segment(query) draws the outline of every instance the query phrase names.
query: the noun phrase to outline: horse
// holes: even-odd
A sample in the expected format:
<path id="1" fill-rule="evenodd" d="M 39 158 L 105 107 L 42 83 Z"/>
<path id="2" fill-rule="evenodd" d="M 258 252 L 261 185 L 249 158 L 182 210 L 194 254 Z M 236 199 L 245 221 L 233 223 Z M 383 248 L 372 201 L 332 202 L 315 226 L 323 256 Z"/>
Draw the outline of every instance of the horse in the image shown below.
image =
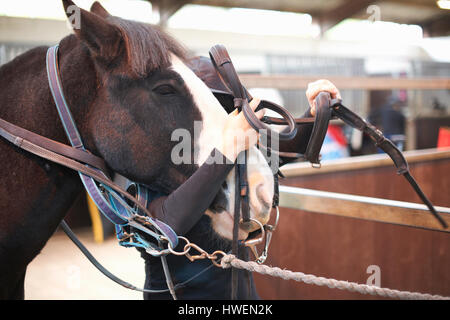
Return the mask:
<path id="1" fill-rule="evenodd" d="M 186 181 L 203 163 L 215 145 L 219 145 L 227 113 L 205 84 L 187 66 L 187 50 L 172 37 L 156 26 L 123 19 L 112 16 L 96 1 L 88 11 L 75 6 L 72 1 L 62 0 L 65 12 L 78 12 L 80 25 L 59 42 L 59 65 L 63 91 L 87 151 L 105 160 L 110 175 L 117 173 L 150 189 L 169 194 Z M 25 277 L 28 264 L 37 256 L 60 224 L 66 213 L 83 188 L 77 172 L 31 154 L 0 138 L 0 299 L 23 299 Z M 0 118 L 33 132 L 62 143 L 67 141 L 47 80 L 46 63 L 47 46 L 40 46 L 25 52 L 0 68 Z M 232 238 L 234 191 L 234 169 L 229 175 L 210 207 L 200 220 L 185 236 L 206 249 L 228 249 Z M 273 197 L 273 175 L 267 163 L 254 161 L 248 168 L 251 216 L 263 224 L 267 222 L 270 208 L 261 201 Z M 191 143 L 198 151 L 197 158 L 189 163 L 175 164 L 171 159 L 171 151 L 177 143 L 171 139 L 172 131 L 182 128 L 194 136 L 194 122 L 201 122 L 200 134 Z M 191 297 L 208 297 L 208 280 L 198 276 Z M 150 281 L 152 257 L 142 252 L 146 265 L 146 283 Z M 264 158 L 256 146 L 249 149 L 249 156 L 258 159 Z M 182 274 L 193 275 L 188 267 L 175 272 L 175 278 Z M 241 230 L 244 238 L 249 231 Z"/>

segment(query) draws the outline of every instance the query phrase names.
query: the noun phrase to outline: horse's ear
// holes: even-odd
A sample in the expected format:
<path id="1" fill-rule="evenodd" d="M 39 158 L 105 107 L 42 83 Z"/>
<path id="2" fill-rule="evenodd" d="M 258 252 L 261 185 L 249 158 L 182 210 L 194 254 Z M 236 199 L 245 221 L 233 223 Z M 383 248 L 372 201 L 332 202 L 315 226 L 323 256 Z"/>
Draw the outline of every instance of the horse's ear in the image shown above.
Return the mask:
<path id="1" fill-rule="evenodd" d="M 108 11 L 97 1 L 95 1 L 92 5 L 90 9 L 90 11 L 104 18 L 108 18 L 110 15 Z"/>
<path id="2" fill-rule="evenodd" d="M 63 0 L 64 9 L 70 22 L 71 22 L 75 33 L 88 47 L 94 54 L 94 56 L 100 58 L 105 61 L 111 60 L 115 58 L 119 52 L 122 37 L 120 31 L 112 24 L 99 15 L 85 10 L 78 7 L 70 0 Z M 96 11 L 100 7 L 96 6 Z M 104 9 L 103 9 L 106 13 L 108 12 Z"/>

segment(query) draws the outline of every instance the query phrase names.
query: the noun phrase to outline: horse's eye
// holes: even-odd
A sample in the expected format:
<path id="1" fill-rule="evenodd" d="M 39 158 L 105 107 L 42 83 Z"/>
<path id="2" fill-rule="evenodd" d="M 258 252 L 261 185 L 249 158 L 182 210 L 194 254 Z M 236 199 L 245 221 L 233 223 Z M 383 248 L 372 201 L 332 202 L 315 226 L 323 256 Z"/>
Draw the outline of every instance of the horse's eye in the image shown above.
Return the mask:
<path id="1" fill-rule="evenodd" d="M 176 93 L 176 89 L 172 86 L 168 84 L 162 84 L 153 89 L 153 91 L 161 95 L 169 95 L 174 94 Z"/>

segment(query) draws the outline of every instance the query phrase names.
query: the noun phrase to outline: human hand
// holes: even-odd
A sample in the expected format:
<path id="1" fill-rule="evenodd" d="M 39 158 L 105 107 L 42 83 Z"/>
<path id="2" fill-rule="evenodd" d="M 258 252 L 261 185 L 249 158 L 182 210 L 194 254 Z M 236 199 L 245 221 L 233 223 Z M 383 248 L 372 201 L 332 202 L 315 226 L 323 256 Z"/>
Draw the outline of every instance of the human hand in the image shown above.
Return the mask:
<path id="1" fill-rule="evenodd" d="M 259 138 L 259 133 L 250 126 L 243 113 L 236 109 L 232 113 L 228 114 L 223 130 L 222 137 L 222 146 L 219 146 L 219 151 L 229 159 L 234 162 L 239 154 L 241 152 L 248 149 L 252 146 L 256 144 Z M 249 104 L 252 110 L 256 109 L 260 102 L 258 98 L 254 98 Z M 256 116 L 260 119 L 264 116 L 265 111 L 264 109 L 256 112 Z"/>
<path id="2" fill-rule="evenodd" d="M 340 93 L 336 86 L 330 81 L 325 79 L 321 79 L 311 83 L 309 83 L 306 91 L 306 95 L 311 109 L 311 115 L 315 117 L 316 111 L 316 106 L 315 99 L 321 91 L 329 92 L 332 99 L 341 99 Z"/>

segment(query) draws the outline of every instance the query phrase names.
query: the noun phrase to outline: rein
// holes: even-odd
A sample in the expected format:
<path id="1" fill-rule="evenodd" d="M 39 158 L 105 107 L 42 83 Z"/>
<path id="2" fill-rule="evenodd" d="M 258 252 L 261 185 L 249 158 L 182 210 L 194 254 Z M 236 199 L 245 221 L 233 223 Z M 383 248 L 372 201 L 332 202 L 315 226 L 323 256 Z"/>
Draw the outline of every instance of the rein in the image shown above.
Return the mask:
<path id="1" fill-rule="evenodd" d="M 294 119 L 285 108 L 268 101 L 262 101 L 255 111 L 264 108 L 270 109 L 278 113 L 283 118 L 264 117 L 260 121 L 255 113 L 249 106 L 252 97 L 241 83 L 227 51 L 223 45 L 216 45 L 210 50 L 209 54 L 214 67 L 218 75 L 233 97 L 234 108 L 241 110 L 249 124 L 262 135 L 265 134 L 269 138 L 276 135 L 282 140 L 291 140 L 296 134 L 296 125 L 313 123 L 312 132 L 304 154 L 277 152 L 259 143 L 259 146 L 271 152 L 275 152 L 280 156 L 308 160 L 315 167 L 320 168 L 320 151 L 326 135 L 330 119 L 334 117 L 339 118 L 352 127 L 364 132 L 374 141 L 376 145 L 389 155 L 398 169 L 398 173 L 404 176 L 432 214 L 444 228 L 448 227 L 446 223 L 437 212 L 431 202 L 423 192 L 410 173 L 408 165 L 400 150 L 388 139 L 380 131 L 344 106 L 340 99 L 332 99 L 328 92 L 320 92 L 315 99 L 316 105 L 316 117 L 310 118 Z M 233 255 L 238 256 L 237 249 L 237 230 L 240 214 L 239 199 L 237 199 L 234 213 L 233 246 Z M 236 299 L 238 282 L 236 268 L 232 268 L 232 299 Z M 288 131 L 279 133 L 273 131 L 267 124 L 288 125 Z M 266 238 L 265 252 L 256 261 L 260 263 L 264 262 L 271 237 L 271 231 Z M 245 187 L 245 182 L 241 182 L 244 176 L 236 174 L 236 186 Z M 275 190 L 274 202 L 273 207 L 277 208 L 277 221 L 278 219 L 278 202 L 278 191 Z M 248 213 L 242 207 L 242 219 L 244 223 L 249 221 Z M 244 201 L 249 201 L 245 198 L 246 193 L 241 190 L 241 196 Z M 275 173 L 275 187 L 278 187 L 278 177 Z M 257 258 L 256 246 L 251 246 Z M 236 198 L 239 198 L 238 190 L 236 187 Z M 225 92 L 219 92 L 221 96 Z"/>
<path id="2" fill-rule="evenodd" d="M 397 169 L 397 173 L 404 176 L 416 193 L 427 207 L 431 213 L 439 222 L 443 228 L 448 228 L 447 224 L 435 209 L 431 202 L 426 196 L 410 173 L 408 164 L 401 151 L 374 126 L 366 121 L 343 105 L 341 99 L 331 99 L 330 93 L 324 92 L 320 92 L 315 100 L 316 104 L 316 116 L 312 118 L 291 119 L 290 115 L 287 117 L 284 113 L 285 109 L 271 102 L 265 101 L 261 101 L 260 105 L 255 111 L 263 108 L 267 108 L 279 113 L 284 118 L 265 117 L 261 120 L 257 119 L 254 111 L 247 107 L 242 109 L 247 113 L 246 118 L 250 125 L 257 130 L 265 129 L 268 127 L 263 123 L 278 125 L 288 125 L 291 133 L 292 123 L 300 125 L 313 123 L 313 128 L 311 136 L 309 140 L 305 154 L 299 156 L 311 162 L 313 166 L 320 167 L 320 160 L 319 153 L 324 140 L 330 119 L 335 118 L 339 118 L 348 125 L 366 134 L 374 141 L 375 145 L 389 155 Z M 241 85 L 225 47 L 221 45 L 217 45 L 210 50 L 210 55 L 217 72 L 228 87 L 233 89 L 229 92 L 218 92 L 219 95 L 235 95 L 236 91 L 235 87 Z M 252 99 L 245 88 L 241 88 L 238 92 L 245 93 L 248 101 Z M 236 107 L 236 100 L 244 100 L 239 96 L 233 100 Z M 290 156 L 285 155 L 280 152 L 279 156 Z M 249 103 L 243 103 L 244 107 Z"/>

